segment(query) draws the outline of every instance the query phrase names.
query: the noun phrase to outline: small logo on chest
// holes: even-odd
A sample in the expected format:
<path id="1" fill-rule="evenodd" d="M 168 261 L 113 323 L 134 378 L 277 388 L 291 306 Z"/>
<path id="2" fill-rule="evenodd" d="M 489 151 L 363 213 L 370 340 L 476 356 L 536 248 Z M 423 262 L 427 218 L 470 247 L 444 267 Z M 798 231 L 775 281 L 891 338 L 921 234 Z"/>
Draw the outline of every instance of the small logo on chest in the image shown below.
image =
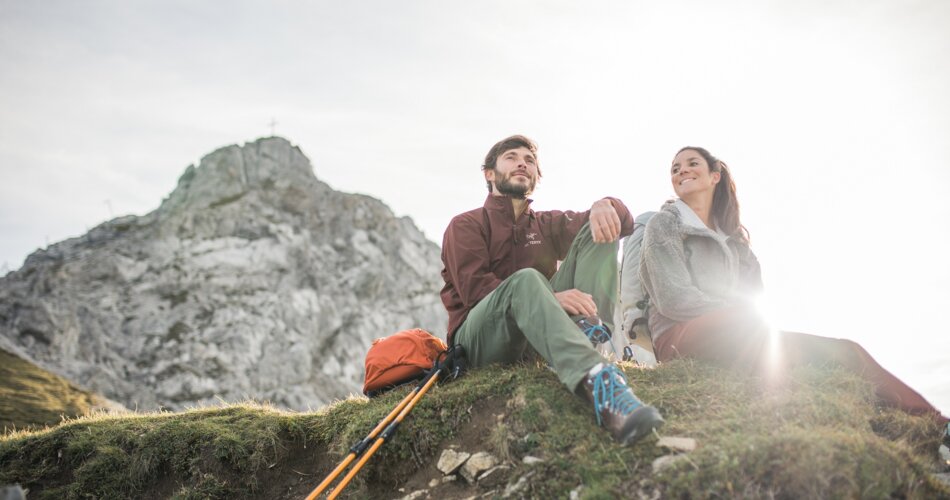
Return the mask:
<path id="1" fill-rule="evenodd" d="M 526 233 L 527 242 L 525 246 L 542 244 L 542 242 L 538 237 L 538 233 L 531 232 L 533 233 Z"/>

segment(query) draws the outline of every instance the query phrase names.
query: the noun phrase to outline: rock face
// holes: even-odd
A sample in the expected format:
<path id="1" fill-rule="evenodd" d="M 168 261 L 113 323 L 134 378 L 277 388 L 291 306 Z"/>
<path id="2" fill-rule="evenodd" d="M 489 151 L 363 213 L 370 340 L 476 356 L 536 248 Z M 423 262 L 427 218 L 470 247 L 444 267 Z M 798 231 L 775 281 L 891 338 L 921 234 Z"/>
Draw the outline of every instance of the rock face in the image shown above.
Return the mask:
<path id="1" fill-rule="evenodd" d="M 439 248 L 423 236 L 408 217 L 396 218 L 384 204 L 372 197 L 338 192 L 316 178 L 308 158 L 283 138 L 266 138 L 246 145 L 224 147 L 204 157 L 197 168 L 189 165 L 174 190 L 158 209 L 142 217 L 126 216 L 102 224 L 85 235 L 55 244 L 30 255 L 21 269 L 0 279 L 0 345 L 133 409 L 182 408 L 193 405 L 253 398 L 295 409 L 315 408 L 361 389 L 363 357 L 372 339 L 409 327 L 420 327 L 442 336 L 447 321 L 437 293 L 441 286 Z"/>

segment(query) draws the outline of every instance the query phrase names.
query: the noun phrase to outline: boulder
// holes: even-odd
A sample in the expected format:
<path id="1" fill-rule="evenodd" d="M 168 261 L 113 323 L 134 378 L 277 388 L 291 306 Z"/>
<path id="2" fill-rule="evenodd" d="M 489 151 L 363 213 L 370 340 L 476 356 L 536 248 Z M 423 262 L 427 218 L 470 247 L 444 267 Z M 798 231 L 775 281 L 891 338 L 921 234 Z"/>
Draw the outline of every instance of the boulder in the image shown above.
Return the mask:
<path id="1" fill-rule="evenodd" d="M 486 452 L 478 452 L 471 456 L 460 469 L 460 475 L 470 483 L 474 483 L 481 474 L 498 464 L 498 460 L 492 455 Z"/>
<path id="2" fill-rule="evenodd" d="M 695 439 L 686 437 L 670 437 L 664 436 L 657 441 L 656 445 L 662 447 L 678 452 L 690 452 L 695 450 L 697 445 Z"/>
<path id="3" fill-rule="evenodd" d="M 468 460 L 471 454 L 464 452 L 457 452 L 451 449 L 444 449 L 437 463 L 437 469 L 445 475 L 453 474 L 457 470 Z"/>

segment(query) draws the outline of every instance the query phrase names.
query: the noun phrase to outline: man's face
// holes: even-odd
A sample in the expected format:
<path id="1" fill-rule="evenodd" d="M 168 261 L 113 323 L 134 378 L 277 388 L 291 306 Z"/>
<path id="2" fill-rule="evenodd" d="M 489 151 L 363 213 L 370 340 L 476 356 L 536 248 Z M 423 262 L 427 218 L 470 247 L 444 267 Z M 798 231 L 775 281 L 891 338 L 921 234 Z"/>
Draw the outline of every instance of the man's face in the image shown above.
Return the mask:
<path id="1" fill-rule="evenodd" d="M 484 171 L 486 180 L 493 184 L 493 194 L 497 195 L 501 194 L 510 196 L 514 198 L 524 198 L 533 192 L 539 177 L 537 160 L 534 154 L 528 148 L 521 147 L 503 152 L 497 159 L 495 168 Z"/>

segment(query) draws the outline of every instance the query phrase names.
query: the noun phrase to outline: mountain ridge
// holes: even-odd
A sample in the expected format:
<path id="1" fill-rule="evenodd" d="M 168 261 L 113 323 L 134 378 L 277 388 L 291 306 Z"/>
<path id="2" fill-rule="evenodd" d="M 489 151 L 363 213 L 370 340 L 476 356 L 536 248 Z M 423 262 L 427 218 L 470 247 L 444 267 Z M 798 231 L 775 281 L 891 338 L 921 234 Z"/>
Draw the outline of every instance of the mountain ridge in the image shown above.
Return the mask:
<path id="1" fill-rule="evenodd" d="M 0 278 L 0 345 L 128 407 L 181 409 L 190 405 L 251 397 L 295 409 L 316 407 L 359 390 L 365 349 L 373 339 L 404 328 L 421 327 L 438 334 L 445 332 L 445 314 L 437 295 L 440 287 L 438 248 L 407 217 L 397 218 L 385 204 L 369 196 L 337 192 L 317 178 L 306 156 L 286 139 L 273 137 L 217 149 L 184 170 L 175 188 L 156 209 L 146 215 L 119 217 L 98 225 L 84 235 L 59 242 L 29 255 L 23 267 Z"/>

